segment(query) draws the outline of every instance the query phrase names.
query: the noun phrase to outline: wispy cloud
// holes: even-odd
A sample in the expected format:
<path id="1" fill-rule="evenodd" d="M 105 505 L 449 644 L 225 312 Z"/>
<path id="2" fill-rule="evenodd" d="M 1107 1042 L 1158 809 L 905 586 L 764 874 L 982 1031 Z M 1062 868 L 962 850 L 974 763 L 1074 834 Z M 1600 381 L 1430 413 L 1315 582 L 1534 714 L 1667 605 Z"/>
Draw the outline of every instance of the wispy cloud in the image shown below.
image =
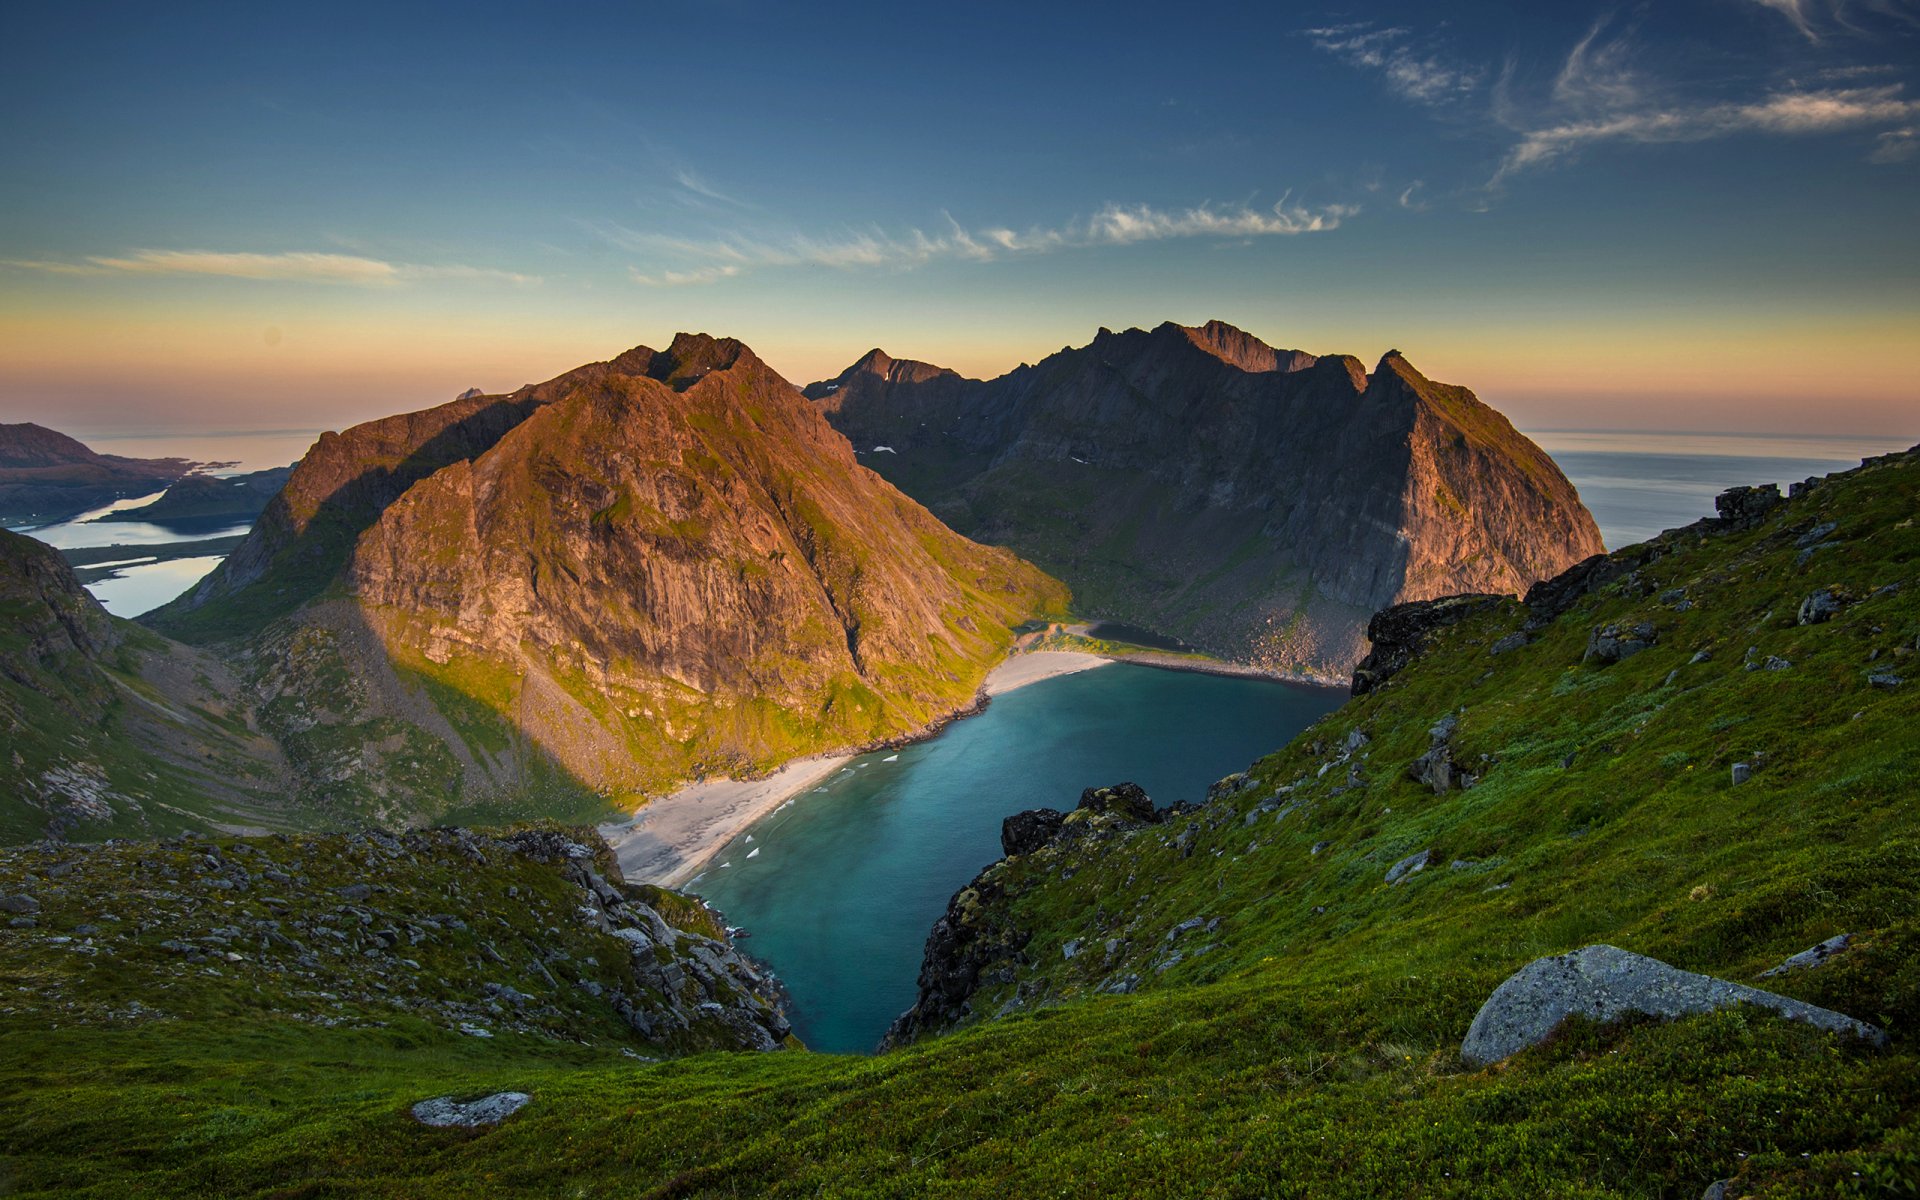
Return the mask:
<path id="1" fill-rule="evenodd" d="M 635 230 L 611 223 L 592 223 L 588 228 L 621 249 L 675 265 L 629 271 L 634 281 L 655 287 L 710 283 L 760 268 L 804 267 L 909 269 L 939 260 L 986 261 L 1087 247 L 1116 246 L 1186 238 L 1245 239 L 1331 231 L 1359 210 L 1349 205 L 1308 206 L 1293 201 L 1289 193 L 1270 207 L 1202 205 L 1169 211 L 1146 205 L 1107 205 L 1090 216 L 1059 226 L 1018 230 L 1008 227 L 967 228 L 945 213 L 943 225 L 930 230 L 915 228 L 895 233 L 875 228 L 826 237 L 796 234 L 772 237 L 738 235 L 693 239 Z"/>
<path id="2" fill-rule="evenodd" d="M 1409 30 L 1403 27 L 1379 27 L 1368 21 L 1301 31 L 1318 48 L 1354 66 L 1380 72 L 1390 90 L 1410 100 L 1432 106 L 1463 97 L 1477 89 L 1485 76 L 1481 69 L 1448 62 L 1438 54 L 1420 47 Z"/>
<path id="3" fill-rule="evenodd" d="M 1779 14 L 1790 22 L 1801 35 L 1811 42 L 1818 42 L 1839 33 L 1870 34 L 1871 18 L 1877 17 L 1912 25 L 1920 25 L 1920 5 L 1910 0 L 1751 0 L 1757 4 Z"/>
<path id="4" fill-rule="evenodd" d="M 1900 85 L 1871 88 L 1783 91 L 1756 102 L 1725 102 L 1689 106 L 1634 108 L 1527 131 L 1502 162 L 1492 182 L 1497 183 L 1518 172 L 1551 163 L 1592 144 L 1606 142 L 1661 143 L 1695 142 L 1742 133 L 1804 135 L 1868 128 L 1920 117 L 1920 101 L 1905 99 Z"/>
<path id="5" fill-rule="evenodd" d="M 1910 127 L 1883 132 L 1879 135 L 1875 149 L 1868 156 L 1868 162 L 1885 165 L 1907 161 L 1920 152 L 1920 130 Z"/>
<path id="6" fill-rule="evenodd" d="M 538 283 L 538 278 L 518 273 L 460 265 L 433 265 L 394 263 L 364 256 L 314 252 L 260 253 L 232 252 L 138 250 L 122 256 L 91 256 L 75 261 L 39 260 L 6 260 L 6 266 L 63 275 L 98 276 L 119 274 L 209 276 L 264 281 L 313 283 L 369 287 L 385 287 L 426 280 L 451 280 L 521 284 Z"/>

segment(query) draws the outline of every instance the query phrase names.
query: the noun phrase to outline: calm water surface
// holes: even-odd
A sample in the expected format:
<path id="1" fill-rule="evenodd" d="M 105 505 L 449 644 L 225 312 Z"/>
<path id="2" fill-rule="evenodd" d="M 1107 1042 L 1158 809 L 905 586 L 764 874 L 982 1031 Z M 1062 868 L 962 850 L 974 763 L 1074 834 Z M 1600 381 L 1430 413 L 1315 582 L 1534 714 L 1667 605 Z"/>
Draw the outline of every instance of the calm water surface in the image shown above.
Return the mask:
<path id="1" fill-rule="evenodd" d="M 870 1052 L 893 1019 L 912 1004 L 925 937 L 952 894 L 1001 853 L 998 838 L 1002 818 L 1032 807 L 1073 808 L 1083 787 L 1133 780 L 1163 806 L 1177 799 L 1204 800 L 1207 785 L 1279 747 L 1346 697 L 1339 691 L 1119 664 L 1037 683 L 995 699 L 982 715 L 953 724 L 934 740 L 861 758 L 819 789 L 806 792 L 727 846 L 692 887 L 753 935 L 742 947 L 772 965 L 791 991 L 796 1030 L 808 1046 L 827 1052 Z"/>
<path id="2" fill-rule="evenodd" d="M 1771 483 L 1782 485 L 1859 466 L 1861 458 L 1910 447 L 1912 439 L 1663 433 L 1541 432 L 1529 435 L 1549 453 L 1573 483 L 1598 524 L 1605 545 L 1611 550 L 1646 540 L 1659 533 L 1714 514 L 1713 498 L 1730 487 Z"/>

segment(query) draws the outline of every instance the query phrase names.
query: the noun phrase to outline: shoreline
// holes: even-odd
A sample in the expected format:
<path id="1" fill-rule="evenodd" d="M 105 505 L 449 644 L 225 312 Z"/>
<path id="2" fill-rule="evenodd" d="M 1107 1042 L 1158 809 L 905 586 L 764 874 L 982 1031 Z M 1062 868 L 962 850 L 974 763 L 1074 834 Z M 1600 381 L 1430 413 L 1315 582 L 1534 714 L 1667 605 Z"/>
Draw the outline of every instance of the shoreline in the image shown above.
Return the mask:
<path id="1" fill-rule="evenodd" d="M 1137 653 L 1114 655 L 1108 661 L 1135 664 L 1159 669 L 1255 679 L 1276 683 L 1318 688 L 1345 689 L 1350 686 L 1350 678 L 1322 677 L 1302 673 L 1284 674 L 1249 664 L 1157 651 L 1145 651 Z"/>
<path id="2" fill-rule="evenodd" d="M 1114 655 L 1068 650 L 1036 650 L 1013 654 L 992 669 L 971 704 L 919 730 L 861 747 L 797 759 L 758 779 L 719 778 L 690 783 L 644 805 L 625 821 L 604 823 L 597 828 L 616 855 L 623 875 L 631 882 L 678 889 L 702 872 L 726 845 L 753 824 L 866 754 L 930 739 L 954 721 L 977 714 L 994 698 L 1041 681 L 1121 663 L 1166 670 L 1249 678 L 1299 686 L 1332 687 L 1335 683 L 1302 676 L 1282 676 L 1255 666 L 1155 651 Z"/>
<path id="3" fill-rule="evenodd" d="M 858 748 L 795 760 L 758 780 L 712 779 L 688 784 L 643 806 L 626 821 L 604 823 L 597 828 L 614 852 L 628 881 L 678 889 L 701 872 L 728 842 L 762 818 L 863 755 L 900 747 L 932 737 L 952 722 L 979 713 L 990 699 L 1043 680 L 1105 666 L 1112 660 L 1102 656 L 1070 651 L 1038 651 L 1010 656 L 991 670 L 971 704 L 917 731 Z"/>

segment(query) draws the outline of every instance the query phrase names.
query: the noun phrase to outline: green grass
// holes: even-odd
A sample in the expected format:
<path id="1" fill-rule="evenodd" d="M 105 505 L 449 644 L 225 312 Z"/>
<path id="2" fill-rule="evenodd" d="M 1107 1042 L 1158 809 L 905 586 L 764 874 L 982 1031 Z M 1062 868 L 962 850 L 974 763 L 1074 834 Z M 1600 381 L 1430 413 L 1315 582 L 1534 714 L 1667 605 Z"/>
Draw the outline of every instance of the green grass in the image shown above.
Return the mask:
<path id="1" fill-rule="evenodd" d="M 20 1194 L 349 1196 L 1140 1195 L 1691 1197 L 1729 1176 L 1737 1196 L 1913 1196 L 1919 1175 L 1920 812 L 1913 730 L 1920 718 L 1919 462 L 1901 461 L 1831 482 L 1755 529 L 1622 552 L 1640 564 L 1513 651 L 1488 653 L 1526 618 L 1517 603 L 1466 619 L 1380 690 L 1350 703 L 1250 770 L 1251 783 L 1172 823 L 1130 830 L 1096 821 L 1082 840 L 1000 864 L 988 878 L 1005 891 L 978 911 L 1026 937 L 958 1030 L 881 1057 L 704 1054 L 653 1065 L 527 1033 L 479 1044 L 402 1015 L 381 1028 L 314 1028 L 231 1003 L 218 1020 L 98 1022 L 76 992 L 0 1026 L 0 1179 Z M 1738 982 L 1839 931 L 1856 945 L 1819 969 L 1762 982 L 1770 988 L 1880 1024 L 1891 1037 L 1884 1052 L 1745 1009 L 1663 1023 L 1575 1024 L 1502 1065 L 1470 1071 L 1456 1051 L 1472 1015 L 1499 981 L 1532 958 L 1601 940 Z M 420 1129 L 405 1114 L 418 1098 L 527 1090 L 533 1103 L 497 1129 L 468 1133 Z M 1406 775 L 1442 715 L 1457 716 L 1456 761 L 1480 780 L 1438 796 Z M 1655 648 L 1608 667 L 1581 661 L 1591 629 L 1631 618 L 1658 626 Z M 1801 597 L 1835 583 L 1867 598 L 1824 625 L 1793 623 Z M 1396 887 L 1383 882 L 1388 865 L 1426 847 L 1436 862 Z M 1802 558 L 1799 534 L 1831 519 L 1834 547 Z M 1786 671 L 1744 670 L 1748 647 L 1793 662 Z M 37 992 L 36 975 L 0 976 L 0 998 Z M 1284 786 L 1293 810 L 1245 816 Z M 512 906 L 491 897 L 471 911 L 514 920 Z M 1101 995 L 1100 984 L 1133 974 L 1134 994 Z M 1173 932 L 1191 917 L 1219 918 L 1213 931 Z M 1758 763 L 1750 783 L 1731 784 L 1733 762 Z M 1910 678 L 1891 690 L 1867 682 L 1882 670 Z M 1343 759 L 1352 730 L 1369 740 Z"/>

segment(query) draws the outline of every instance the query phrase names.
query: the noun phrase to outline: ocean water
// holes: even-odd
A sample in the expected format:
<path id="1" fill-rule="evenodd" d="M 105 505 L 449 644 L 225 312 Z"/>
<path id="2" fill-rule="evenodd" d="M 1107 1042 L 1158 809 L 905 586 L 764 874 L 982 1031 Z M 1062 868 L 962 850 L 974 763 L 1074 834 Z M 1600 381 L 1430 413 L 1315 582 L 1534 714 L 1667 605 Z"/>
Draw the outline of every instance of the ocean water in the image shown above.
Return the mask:
<path id="1" fill-rule="evenodd" d="M 232 464 L 212 472 L 220 475 L 249 472 L 288 465 L 299 460 L 318 437 L 320 430 L 152 431 L 148 432 L 64 430 L 98 453 L 138 458 L 183 458 L 198 462 Z"/>
<path id="2" fill-rule="evenodd" d="M 1117 664 L 1029 685 L 995 699 L 982 714 L 953 724 L 931 741 L 863 757 L 727 845 L 691 887 L 752 935 L 741 947 L 772 966 L 791 991 L 796 1032 L 811 1048 L 837 1052 L 870 1052 L 893 1019 L 912 1004 L 925 938 L 952 894 L 1001 853 L 998 839 L 1002 818 L 1032 807 L 1074 808 L 1082 788 L 1131 780 L 1143 786 L 1161 807 L 1177 799 L 1204 800 L 1207 785 L 1279 747 L 1346 698 L 1343 691 Z"/>
<path id="3" fill-rule="evenodd" d="M 1599 527 L 1605 546 L 1614 550 L 1714 514 L 1713 498 L 1730 487 L 1774 483 L 1782 485 L 1859 466 L 1861 458 L 1909 448 L 1916 439 L 1582 431 L 1542 431 L 1529 434 L 1556 462 L 1575 485 Z"/>
<path id="4" fill-rule="evenodd" d="M 62 550 L 121 545 L 129 547 L 124 566 L 113 576 L 87 584 L 88 589 L 111 614 L 131 619 L 167 602 L 195 584 L 220 562 L 223 556 L 201 556 L 154 563 L 139 563 L 141 546 L 230 536 L 247 533 L 251 522 L 234 522 L 222 519 L 187 521 L 163 525 L 139 521 L 98 521 L 109 513 L 148 504 L 163 494 L 158 492 L 143 496 L 125 498 L 58 523 L 17 530 Z M 155 452 L 147 457 L 166 457 L 168 452 Z"/>

